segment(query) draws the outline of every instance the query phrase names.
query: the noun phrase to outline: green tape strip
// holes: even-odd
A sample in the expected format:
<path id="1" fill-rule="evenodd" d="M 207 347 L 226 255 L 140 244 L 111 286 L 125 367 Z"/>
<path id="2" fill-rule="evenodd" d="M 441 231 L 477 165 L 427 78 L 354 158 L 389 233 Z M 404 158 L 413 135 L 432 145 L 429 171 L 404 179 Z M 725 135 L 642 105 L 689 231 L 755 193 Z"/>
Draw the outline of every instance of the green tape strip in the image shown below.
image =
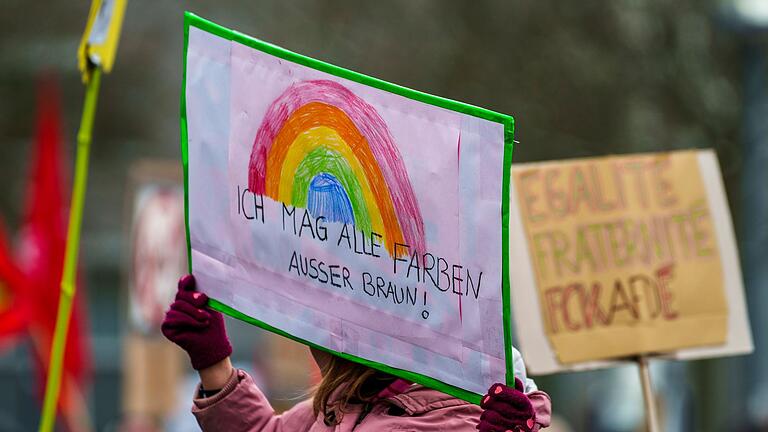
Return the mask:
<path id="1" fill-rule="evenodd" d="M 187 21 L 187 14 L 185 14 L 184 34 L 182 87 L 180 94 L 180 124 L 181 148 L 184 188 L 184 200 L 185 224 L 187 247 L 188 270 L 191 275 L 192 271 L 192 256 L 191 241 L 189 221 L 189 193 L 188 180 L 189 176 L 188 169 L 188 135 L 186 105 L 186 88 L 187 66 L 187 59 L 189 32 L 189 25 Z"/>
<path id="2" fill-rule="evenodd" d="M 515 382 L 514 373 L 514 365 L 512 347 L 511 309 L 510 264 L 509 252 L 510 248 L 509 242 L 510 204 L 510 189 L 512 158 L 514 143 L 514 120 L 510 119 L 504 126 L 504 138 L 505 146 L 504 151 L 502 197 L 502 264 L 502 293 L 506 372 L 506 384 L 514 386 Z"/>
<path id="3" fill-rule="evenodd" d="M 514 122 L 513 117 L 483 108 L 425 93 L 362 74 L 293 52 L 224 27 L 185 11 L 184 24 L 183 78 L 180 101 L 181 105 L 181 146 L 185 191 L 185 217 L 189 271 L 192 272 L 191 246 L 189 222 L 188 167 L 188 137 L 186 107 L 186 96 L 187 56 L 190 27 L 195 27 L 224 39 L 234 41 L 282 59 L 353 81 L 435 106 L 503 124 L 504 128 L 504 145 L 502 201 L 502 244 L 503 248 L 502 281 L 503 316 L 507 384 L 514 385 L 514 371 L 511 340 L 511 323 L 509 257 L 509 208 L 510 172 L 513 152 Z M 431 377 L 329 349 L 304 340 L 247 315 L 215 299 L 211 299 L 211 307 L 235 318 L 304 344 L 330 353 L 346 359 L 440 391 L 475 404 L 479 404 L 481 395 L 450 385 Z"/>

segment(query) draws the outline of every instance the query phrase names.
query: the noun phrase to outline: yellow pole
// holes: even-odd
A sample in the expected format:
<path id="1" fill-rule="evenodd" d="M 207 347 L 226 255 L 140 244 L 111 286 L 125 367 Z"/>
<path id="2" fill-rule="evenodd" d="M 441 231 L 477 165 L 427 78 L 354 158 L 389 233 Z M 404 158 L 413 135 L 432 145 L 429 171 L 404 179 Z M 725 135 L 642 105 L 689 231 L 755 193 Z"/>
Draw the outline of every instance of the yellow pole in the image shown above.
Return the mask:
<path id="1" fill-rule="evenodd" d="M 60 392 L 64 357 L 73 301 L 76 289 L 76 275 L 82 217 L 86 190 L 91 139 L 101 76 L 101 68 L 95 68 L 87 85 L 81 122 L 78 134 L 74 182 L 72 192 L 65 253 L 61 283 L 61 289 L 57 317 L 50 355 L 49 366 L 44 402 L 39 432 L 53 432 Z"/>

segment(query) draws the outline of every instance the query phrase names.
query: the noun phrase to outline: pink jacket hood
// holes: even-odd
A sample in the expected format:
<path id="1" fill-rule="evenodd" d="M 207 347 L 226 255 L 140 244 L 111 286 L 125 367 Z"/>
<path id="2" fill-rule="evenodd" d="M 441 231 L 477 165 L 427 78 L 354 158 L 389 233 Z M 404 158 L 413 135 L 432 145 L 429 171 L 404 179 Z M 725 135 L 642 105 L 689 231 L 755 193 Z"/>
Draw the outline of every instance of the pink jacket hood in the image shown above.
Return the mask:
<path id="1" fill-rule="evenodd" d="M 248 374 L 241 370 L 236 370 L 225 387 L 217 394 L 207 399 L 195 399 L 192 411 L 203 431 L 254 432 L 335 432 L 422 431 L 426 432 L 439 431 L 474 432 L 482 410 L 479 406 L 419 385 L 413 385 L 401 394 L 379 401 L 374 405 L 369 414 L 359 422 L 361 407 L 353 407 L 343 417 L 339 425 L 325 426 L 322 415 L 314 416 L 310 400 L 303 401 L 281 415 L 276 414 L 265 397 Z M 528 394 L 537 416 L 537 424 L 534 430 L 548 426 L 550 421 L 551 403 L 545 392 L 535 391 Z"/>

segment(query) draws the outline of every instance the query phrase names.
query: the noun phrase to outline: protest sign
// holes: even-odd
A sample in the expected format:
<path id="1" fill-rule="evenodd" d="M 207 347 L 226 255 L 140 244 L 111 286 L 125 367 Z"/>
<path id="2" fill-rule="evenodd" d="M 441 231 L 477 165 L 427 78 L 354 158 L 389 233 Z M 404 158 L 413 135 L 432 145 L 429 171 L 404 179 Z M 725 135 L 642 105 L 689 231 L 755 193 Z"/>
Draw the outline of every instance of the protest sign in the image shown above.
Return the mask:
<path id="1" fill-rule="evenodd" d="M 123 416 L 126 421 L 135 418 L 163 422 L 178 408 L 179 388 L 183 381 L 186 367 L 186 357 L 183 351 L 162 337 L 144 335 L 136 333 L 126 333 L 122 345 L 122 400 Z"/>
<path id="2" fill-rule="evenodd" d="M 494 382 L 512 381 L 506 240 L 513 125 L 511 117 L 394 85 L 290 52 L 188 14 L 185 18 L 185 73 L 182 114 L 182 144 L 187 192 L 190 265 L 201 289 L 214 299 L 214 306 L 234 316 L 345 357 L 474 401 Z"/>
<path id="3" fill-rule="evenodd" d="M 742 286 L 731 223 L 715 155 L 710 151 L 682 151 L 669 153 L 632 155 L 516 165 L 513 169 L 512 208 L 510 216 L 511 272 L 516 326 L 524 356 L 534 374 L 608 365 L 605 361 L 636 355 L 671 355 L 682 359 L 741 353 L 752 349 L 744 303 Z"/>
<path id="4" fill-rule="evenodd" d="M 169 161 L 153 160 L 143 160 L 133 165 L 130 170 L 129 195 L 130 230 L 128 234 L 131 254 L 126 273 L 128 285 L 129 309 L 128 313 L 131 330 L 148 335 L 157 335 L 165 313 L 175 294 L 177 278 L 186 271 L 186 253 L 184 214 L 184 197 L 181 172 L 178 165 Z"/>
<path id="5" fill-rule="evenodd" d="M 163 318 L 176 293 L 178 276 L 186 272 L 186 255 L 183 178 L 180 167 L 175 161 L 143 158 L 130 166 L 125 205 L 126 236 L 130 249 L 125 265 L 128 325 L 122 345 L 123 361 L 123 409 L 125 422 L 138 418 L 162 422 L 176 409 L 177 389 L 183 378 L 184 368 L 184 352 L 161 336 L 160 329 Z"/>
<path id="6" fill-rule="evenodd" d="M 86 27 L 78 47 L 78 66 L 84 82 L 89 82 L 93 70 L 90 65 L 95 66 L 107 73 L 111 71 L 114 63 L 124 15 L 128 0 L 92 0 Z"/>

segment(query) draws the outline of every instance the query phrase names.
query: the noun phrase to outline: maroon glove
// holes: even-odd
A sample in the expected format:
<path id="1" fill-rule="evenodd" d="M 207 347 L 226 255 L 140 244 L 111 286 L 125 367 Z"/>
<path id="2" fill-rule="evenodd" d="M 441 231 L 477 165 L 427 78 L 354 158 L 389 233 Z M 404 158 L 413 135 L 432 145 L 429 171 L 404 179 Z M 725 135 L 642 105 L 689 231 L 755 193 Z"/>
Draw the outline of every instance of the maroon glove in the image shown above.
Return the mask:
<path id="1" fill-rule="evenodd" d="M 498 383 L 491 386 L 487 394 L 482 398 L 481 406 L 484 410 L 480 418 L 480 422 L 476 428 L 481 432 L 532 432 L 536 422 L 536 416 L 530 401 L 524 392 L 524 387 L 522 381 L 515 378 L 515 389 Z"/>
<path id="2" fill-rule="evenodd" d="M 170 307 L 161 326 L 162 333 L 171 341 L 178 345 L 188 353 L 194 370 L 204 369 L 213 365 L 231 355 L 232 349 L 227 336 L 222 314 L 218 312 L 207 308 L 208 297 L 204 294 L 195 291 L 195 278 L 191 275 L 186 275 L 179 280 L 177 293 L 174 301 Z"/>

